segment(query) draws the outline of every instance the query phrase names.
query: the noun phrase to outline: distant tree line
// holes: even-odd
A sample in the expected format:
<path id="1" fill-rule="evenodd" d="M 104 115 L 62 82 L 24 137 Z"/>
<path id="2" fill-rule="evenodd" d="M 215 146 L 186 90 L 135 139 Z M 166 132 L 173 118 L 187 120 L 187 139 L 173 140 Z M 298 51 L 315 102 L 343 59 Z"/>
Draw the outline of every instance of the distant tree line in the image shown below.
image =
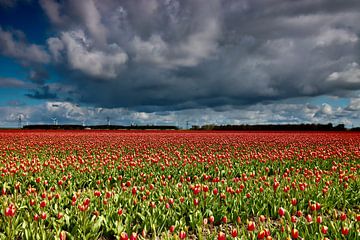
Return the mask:
<path id="1" fill-rule="evenodd" d="M 27 125 L 22 128 L 25 129 L 29 129 L 36 130 L 34 129 L 55 130 L 84 130 L 88 129 L 103 130 L 176 130 L 179 128 L 175 126 L 161 125 L 133 125 L 129 126 L 115 125 L 92 125 L 88 126 L 78 125 L 64 124 L 66 125 Z"/>
<path id="2" fill-rule="evenodd" d="M 246 124 L 242 125 L 219 125 L 209 124 L 200 126 L 194 125 L 189 130 L 226 131 L 360 131 L 359 127 L 349 129 L 345 128 L 345 124 L 339 124 L 334 126 L 331 122 L 327 124 L 264 124 L 250 125 Z M 29 125 L 23 126 L 23 129 L 30 129 L 34 130 L 38 129 L 51 130 L 84 130 L 88 129 L 103 130 L 176 130 L 180 129 L 176 126 L 162 125 L 132 125 L 128 126 L 118 125 L 91 125 L 87 126 L 79 125 L 65 124 L 63 125 Z"/>
<path id="3" fill-rule="evenodd" d="M 276 124 L 278 125 L 272 124 L 249 125 L 214 125 L 210 124 L 201 126 L 195 126 L 197 125 L 192 126 L 191 130 L 217 130 L 224 131 L 228 130 L 237 131 L 290 131 L 343 131 L 347 130 L 344 124 L 339 124 L 335 126 L 331 123 L 327 124 Z"/>

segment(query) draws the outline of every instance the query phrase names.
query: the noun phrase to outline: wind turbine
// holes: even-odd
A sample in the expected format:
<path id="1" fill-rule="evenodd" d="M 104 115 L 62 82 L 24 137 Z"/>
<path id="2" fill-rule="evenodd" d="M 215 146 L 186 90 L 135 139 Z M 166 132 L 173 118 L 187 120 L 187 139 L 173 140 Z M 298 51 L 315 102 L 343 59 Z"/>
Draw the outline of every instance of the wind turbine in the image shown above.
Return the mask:
<path id="1" fill-rule="evenodd" d="M 57 118 L 55 117 L 50 119 L 54 120 L 53 121 L 53 125 L 57 125 L 58 123 Z"/>
<path id="2" fill-rule="evenodd" d="M 19 114 L 18 121 L 18 128 L 22 128 L 22 114 Z"/>
<path id="3" fill-rule="evenodd" d="M 107 123 L 107 125 L 110 126 L 110 117 L 108 116 L 106 117 Z"/>

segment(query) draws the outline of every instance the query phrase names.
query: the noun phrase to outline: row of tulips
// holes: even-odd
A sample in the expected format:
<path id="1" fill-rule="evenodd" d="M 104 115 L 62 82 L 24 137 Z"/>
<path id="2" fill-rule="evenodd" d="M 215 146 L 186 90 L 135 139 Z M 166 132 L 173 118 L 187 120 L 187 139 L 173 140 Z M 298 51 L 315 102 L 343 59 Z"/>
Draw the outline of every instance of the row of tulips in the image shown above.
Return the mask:
<path id="1" fill-rule="evenodd" d="M 245 132 L 127 131 L 0 131 L 0 169 L 1 187 L 0 239 L 214 239 L 360 239 L 360 179 L 360 135 L 355 133 Z"/>

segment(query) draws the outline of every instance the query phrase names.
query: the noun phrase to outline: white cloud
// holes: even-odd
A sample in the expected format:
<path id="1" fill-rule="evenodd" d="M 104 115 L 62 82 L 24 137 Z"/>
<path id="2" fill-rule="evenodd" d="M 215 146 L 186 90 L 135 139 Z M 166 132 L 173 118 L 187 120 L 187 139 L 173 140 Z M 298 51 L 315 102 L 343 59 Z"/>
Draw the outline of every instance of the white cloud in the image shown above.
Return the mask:
<path id="1" fill-rule="evenodd" d="M 53 123 L 52 118 L 56 117 L 59 124 L 81 124 L 84 122 L 89 125 L 94 124 L 106 124 L 108 116 L 112 124 L 129 125 L 132 123 L 144 125 L 150 125 L 154 124 L 161 125 L 177 125 L 181 127 L 185 127 L 188 120 L 190 125 L 219 124 L 287 124 L 310 123 L 325 123 L 332 122 L 335 124 L 344 123 L 349 127 L 359 124 L 359 112 L 354 110 L 349 111 L 349 107 L 343 108 L 339 107 L 335 108 L 327 103 L 319 105 L 277 103 L 267 104 L 258 104 L 242 108 L 236 108 L 230 107 L 220 111 L 209 108 L 191 109 L 175 111 L 145 112 L 120 108 L 99 108 L 87 106 L 83 106 L 65 101 L 51 101 L 43 104 L 31 106 L 0 107 L 0 126 L 17 126 L 18 114 L 22 114 L 23 123 L 37 124 L 44 123 L 49 124 Z M 360 109 L 358 100 L 354 100 L 350 105 L 355 106 Z"/>
<path id="2" fill-rule="evenodd" d="M 322 105 L 320 110 L 321 112 L 322 113 L 326 115 L 330 115 L 333 114 L 333 110 L 331 106 L 329 104 L 325 103 L 323 104 Z"/>
<path id="3" fill-rule="evenodd" d="M 360 111 L 360 98 L 352 98 L 351 97 L 350 102 L 346 109 L 350 110 L 351 111 Z"/>
<path id="4" fill-rule="evenodd" d="M 344 71 L 340 72 L 334 72 L 329 75 L 327 79 L 327 81 L 332 82 L 338 82 L 347 83 L 351 84 L 360 83 L 360 71 L 359 64 L 355 62 L 352 63 L 347 65 L 347 66 Z"/>
<path id="5" fill-rule="evenodd" d="M 79 70 L 91 76 L 103 78 L 113 78 L 117 76 L 121 67 L 128 59 L 127 55 L 118 45 L 114 44 L 108 46 L 106 51 L 99 50 L 94 47 L 92 41 L 87 37 L 83 31 L 79 30 L 78 31 L 64 32 L 61 34 L 60 38 L 55 38 L 49 39 L 49 46 L 55 59 L 59 58 L 59 51 L 65 48 L 65 52 L 69 66 L 73 69 Z"/>
<path id="6" fill-rule="evenodd" d="M 354 33 L 348 30 L 344 29 L 338 29 L 330 28 L 322 31 L 316 38 L 316 46 L 323 47 L 327 47 L 334 44 L 352 44 L 357 43 L 358 39 L 357 35 Z"/>

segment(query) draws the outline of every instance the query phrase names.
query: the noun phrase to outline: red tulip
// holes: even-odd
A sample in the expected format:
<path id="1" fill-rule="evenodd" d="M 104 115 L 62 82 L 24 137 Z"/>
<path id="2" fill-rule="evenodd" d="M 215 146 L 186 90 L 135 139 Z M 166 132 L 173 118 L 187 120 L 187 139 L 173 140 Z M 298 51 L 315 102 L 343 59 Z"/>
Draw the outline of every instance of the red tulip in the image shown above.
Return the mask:
<path id="1" fill-rule="evenodd" d="M 42 208 L 46 207 L 46 201 L 42 201 L 40 204 L 41 209 Z"/>
<path id="2" fill-rule="evenodd" d="M 340 216 L 341 221 L 345 221 L 347 217 L 345 213 L 341 213 Z"/>
<path id="3" fill-rule="evenodd" d="M 233 228 L 231 232 L 231 236 L 234 238 L 237 237 L 238 233 L 237 229 L 235 228 Z"/>
<path id="4" fill-rule="evenodd" d="M 262 230 L 258 233 L 257 238 L 258 239 L 264 239 L 266 234 L 267 233 L 263 230 Z"/>
<path id="5" fill-rule="evenodd" d="M 30 206 L 34 206 L 36 204 L 36 200 L 32 199 L 30 199 Z"/>
<path id="6" fill-rule="evenodd" d="M 323 234 L 327 234 L 328 228 L 327 226 L 322 226 L 321 231 Z"/>
<path id="7" fill-rule="evenodd" d="M 273 185 L 273 189 L 275 192 L 280 185 L 280 183 L 276 181 L 275 181 Z"/>
<path id="8" fill-rule="evenodd" d="M 297 199 L 296 198 L 292 198 L 291 203 L 294 207 L 295 206 L 297 205 Z"/>
<path id="9" fill-rule="evenodd" d="M 297 239 L 299 237 L 299 233 L 298 230 L 293 228 L 291 231 L 291 234 L 292 238 Z"/>
<path id="10" fill-rule="evenodd" d="M 9 205 L 5 210 L 5 216 L 12 217 L 15 215 L 16 209 L 14 205 L 13 204 L 9 204 Z"/>
<path id="11" fill-rule="evenodd" d="M 57 214 L 57 218 L 60 219 L 63 217 L 63 213 L 60 212 Z"/>
<path id="12" fill-rule="evenodd" d="M 89 205 L 90 204 L 90 200 L 91 199 L 88 198 L 84 199 L 83 204 L 85 205 Z"/>
<path id="13" fill-rule="evenodd" d="M 254 231 L 255 229 L 255 223 L 253 221 L 249 221 L 247 226 L 247 230 L 250 231 Z"/>
<path id="14" fill-rule="evenodd" d="M 186 237 L 186 232 L 182 231 L 180 231 L 179 236 L 180 239 L 185 239 Z"/>
<path id="15" fill-rule="evenodd" d="M 350 230 L 346 227 L 342 227 L 341 231 L 342 235 L 348 235 L 349 231 Z"/>
<path id="16" fill-rule="evenodd" d="M 112 193 L 108 191 L 105 193 L 105 197 L 107 198 L 110 198 L 112 195 Z"/>
<path id="17" fill-rule="evenodd" d="M 226 240 L 226 236 L 225 233 L 221 232 L 219 232 L 218 237 L 217 239 L 220 240 Z"/>
<path id="18" fill-rule="evenodd" d="M 137 240 L 137 233 L 133 232 L 130 236 L 130 240 Z"/>
<path id="19" fill-rule="evenodd" d="M 40 215 L 41 219 L 45 220 L 47 218 L 47 214 L 44 212 L 43 211 Z"/>
<path id="20" fill-rule="evenodd" d="M 201 190 L 200 187 L 195 187 L 193 191 L 194 195 L 195 195 L 199 194 Z"/>
<path id="21" fill-rule="evenodd" d="M 120 235 L 120 240 L 128 240 L 129 239 L 127 233 L 126 232 L 122 232 Z"/>
<path id="22" fill-rule="evenodd" d="M 264 229 L 265 233 L 265 236 L 268 238 L 272 239 L 270 235 L 270 230 L 268 229 Z"/>
<path id="23" fill-rule="evenodd" d="M 61 231 L 59 236 L 60 240 L 66 240 L 66 238 L 67 236 L 65 231 Z"/>
<path id="24" fill-rule="evenodd" d="M 175 225 L 171 225 L 169 229 L 170 233 L 173 233 L 175 229 Z"/>
<path id="25" fill-rule="evenodd" d="M 313 211 L 317 210 L 316 209 L 316 205 L 315 204 L 311 204 L 310 206 L 310 210 Z"/>
<path id="26" fill-rule="evenodd" d="M 303 215 L 302 211 L 298 210 L 296 213 L 297 217 L 301 217 Z"/>
<path id="27" fill-rule="evenodd" d="M 137 188 L 135 185 L 132 189 L 132 195 L 134 195 L 134 197 L 137 193 Z"/>
<path id="28" fill-rule="evenodd" d="M 278 213 L 281 217 L 285 215 L 285 208 L 284 210 L 281 206 L 278 211 Z"/>

